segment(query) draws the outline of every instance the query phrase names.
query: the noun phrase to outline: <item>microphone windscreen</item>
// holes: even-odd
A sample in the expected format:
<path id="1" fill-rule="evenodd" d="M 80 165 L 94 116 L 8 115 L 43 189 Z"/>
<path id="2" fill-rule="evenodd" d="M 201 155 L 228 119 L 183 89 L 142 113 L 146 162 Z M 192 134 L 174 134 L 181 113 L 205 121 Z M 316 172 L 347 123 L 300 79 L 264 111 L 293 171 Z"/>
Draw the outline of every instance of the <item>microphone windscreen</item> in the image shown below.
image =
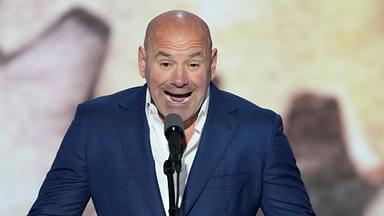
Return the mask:
<path id="1" fill-rule="evenodd" d="M 179 115 L 175 113 L 170 113 L 172 114 L 167 115 L 164 120 L 164 132 L 165 132 L 170 128 L 175 126 L 180 128 L 183 132 L 184 130 L 184 125 L 182 119 Z"/>

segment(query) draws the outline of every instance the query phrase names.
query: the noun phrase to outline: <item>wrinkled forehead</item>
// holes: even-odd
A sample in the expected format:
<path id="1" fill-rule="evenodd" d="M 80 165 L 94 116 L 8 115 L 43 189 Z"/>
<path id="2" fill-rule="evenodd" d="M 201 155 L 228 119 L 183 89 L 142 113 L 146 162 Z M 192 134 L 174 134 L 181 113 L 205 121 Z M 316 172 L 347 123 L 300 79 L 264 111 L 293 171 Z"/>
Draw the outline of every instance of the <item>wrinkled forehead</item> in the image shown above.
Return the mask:
<path id="1" fill-rule="evenodd" d="M 170 46 L 176 48 L 181 48 L 185 46 L 199 46 L 203 48 L 208 48 L 209 43 L 206 34 L 198 31 L 194 31 L 188 28 L 184 28 L 170 27 L 171 28 L 161 30 L 154 33 L 149 39 L 149 45 L 153 48 L 159 46 Z"/>

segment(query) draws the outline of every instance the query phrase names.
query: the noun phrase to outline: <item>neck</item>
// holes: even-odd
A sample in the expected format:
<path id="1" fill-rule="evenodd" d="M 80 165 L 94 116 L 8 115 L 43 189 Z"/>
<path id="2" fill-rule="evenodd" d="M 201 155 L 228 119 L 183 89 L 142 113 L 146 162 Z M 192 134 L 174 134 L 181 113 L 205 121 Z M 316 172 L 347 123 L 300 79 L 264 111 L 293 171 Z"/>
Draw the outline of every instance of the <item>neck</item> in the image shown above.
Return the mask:
<path id="1" fill-rule="evenodd" d="M 186 140 L 186 143 L 188 143 L 192 136 L 195 130 L 195 125 L 197 120 L 198 114 L 197 112 L 196 114 L 189 119 L 185 121 L 184 122 L 184 132 Z"/>

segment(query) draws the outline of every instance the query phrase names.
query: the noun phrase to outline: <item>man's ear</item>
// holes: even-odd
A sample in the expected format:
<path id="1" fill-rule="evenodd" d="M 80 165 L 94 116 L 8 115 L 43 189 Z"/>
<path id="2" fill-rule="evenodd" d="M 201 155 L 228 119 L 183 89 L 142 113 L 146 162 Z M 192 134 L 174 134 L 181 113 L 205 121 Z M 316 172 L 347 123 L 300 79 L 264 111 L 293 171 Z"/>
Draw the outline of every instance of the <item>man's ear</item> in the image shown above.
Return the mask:
<path id="1" fill-rule="evenodd" d="M 146 60 L 146 53 L 144 48 L 140 46 L 138 49 L 138 63 L 140 76 L 143 78 L 145 78 L 145 74 Z"/>
<path id="2" fill-rule="evenodd" d="M 211 82 L 215 77 L 216 73 L 214 72 L 216 72 L 217 58 L 217 50 L 215 47 L 213 50 L 212 48 L 211 57 L 210 56 L 211 60 L 210 71 L 211 75 L 210 73 L 211 78 Z"/>

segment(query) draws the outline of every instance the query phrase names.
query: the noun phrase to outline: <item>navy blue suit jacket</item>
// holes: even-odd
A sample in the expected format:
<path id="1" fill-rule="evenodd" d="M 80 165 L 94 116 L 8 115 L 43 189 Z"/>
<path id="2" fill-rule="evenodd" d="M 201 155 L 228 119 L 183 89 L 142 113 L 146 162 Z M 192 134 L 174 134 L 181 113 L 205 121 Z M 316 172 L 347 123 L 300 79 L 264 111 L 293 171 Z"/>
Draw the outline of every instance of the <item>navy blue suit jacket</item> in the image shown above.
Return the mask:
<path id="1" fill-rule="evenodd" d="M 149 132 L 145 112 L 145 101 L 146 85 L 126 90 L 111 96 L 101 97 L 79 105 L 74 119 L 64 138 L 53 164 L 40 190 L 38 198 L 30 210 L 29 215 L 80 215 L 91 196 L 98 215 L 125 216 L 141 215 L 164 216 L 165 212 L 158 186 L 149 140 Z M 218 89 L 211 83 L 211 94 L 209 108 L 199 147 L 192 166 L 181 205 L 181 215 L 200 216 L 225 215 L 244 216 L 255 216 L 258 209 L 262 208 L 265 215 L 288 216 L 314 215 L 290 146 L 283 132 L 281 118 L 273 112 L 259 107 L 241 98 Z"/>

